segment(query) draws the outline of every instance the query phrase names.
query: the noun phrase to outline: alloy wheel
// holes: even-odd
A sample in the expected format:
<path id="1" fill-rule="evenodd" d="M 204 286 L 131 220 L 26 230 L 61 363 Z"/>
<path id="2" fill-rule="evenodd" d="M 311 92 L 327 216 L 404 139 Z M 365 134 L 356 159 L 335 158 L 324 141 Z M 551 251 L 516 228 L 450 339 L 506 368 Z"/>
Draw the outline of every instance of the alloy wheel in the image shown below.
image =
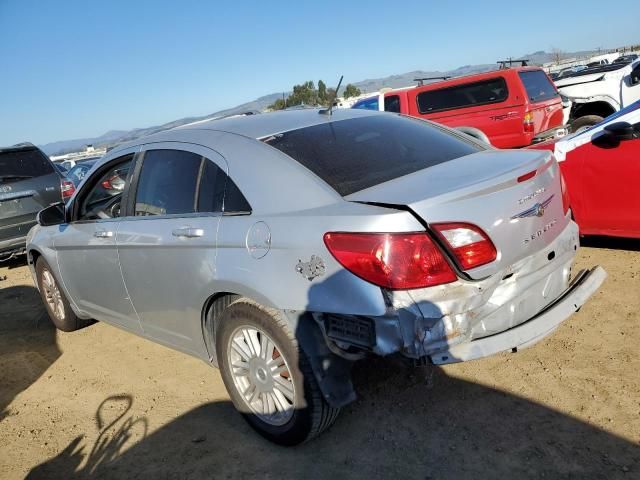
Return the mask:
<path id="1" fill-rule="evenodd" d="M 56 318 L 61 321 L 65 319 L 65 311 L 61 293 L 53 276 L 49 270 L 45 269 L 42 272 L 42 286 L 45 299 L 50 311 Z"/>
<path id="2" fill-rule="evenodd" d="M 296 392 L 287 360 L 283 355 L 273 339 L 264 332 L 252 326 L 241 326 L 234 331 L 230 338 L 227 352 L 228 362 L 236 389 L 250 410 L 263 421 L 271 425 L 278 426 L 286 424 L 293 417 Z"/>

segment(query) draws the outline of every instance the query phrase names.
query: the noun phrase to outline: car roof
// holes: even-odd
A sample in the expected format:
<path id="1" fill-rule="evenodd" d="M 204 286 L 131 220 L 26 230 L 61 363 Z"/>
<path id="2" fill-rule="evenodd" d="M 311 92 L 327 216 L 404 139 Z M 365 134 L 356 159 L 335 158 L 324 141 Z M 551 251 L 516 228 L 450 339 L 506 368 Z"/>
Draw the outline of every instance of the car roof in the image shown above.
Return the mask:
<path id="1" fill-rule="evenodd" d="M 331 115 L 320 113 L 323 109 L 317 108 L 304 108 L 296 110 L 282 110 L 260 114 L 240 115 L 195 122 L 141 137 L 131 141 L 117 145 L 104 156 L 104 160 L 113 158 L 117 154 L 126 149 L 150 143 L 158 142 L 173 141 L 185 133 L 205 133 L 206 131 L 237 135 L 254 140 L 258 140 L 272 135 L 302 128 L 354 118 L 385 114 L 381 112 L 339 108 L 334 108 Z"/>
<path id="2" fill-rule="evenodd" d="M 333 109 L 332 114 L 322 113 L 323 109 L 313 108 L 306 108 L 295 110 L 284 110 L 255 115 L 237 116 L 220 119 L 216 119 L 178 127 L 173 130 L 210 130 L 231 133 L 254 139 L 261 139 L 275 134 L 326 123 L 360 117 L 364 117 L 379 114 L 379 112 L 347 109 Z"/>

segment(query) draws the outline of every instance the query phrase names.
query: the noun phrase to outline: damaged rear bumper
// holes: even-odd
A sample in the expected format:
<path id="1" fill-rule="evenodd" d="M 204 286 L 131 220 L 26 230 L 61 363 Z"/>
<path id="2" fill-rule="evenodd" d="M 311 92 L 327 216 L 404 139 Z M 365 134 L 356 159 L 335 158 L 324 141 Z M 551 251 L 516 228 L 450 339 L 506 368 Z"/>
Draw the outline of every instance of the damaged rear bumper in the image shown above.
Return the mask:
<path id="1" fill-rule="evenodd" d="M 512 351 L 533 345 L 551 333 L 565 320 L 576 311 L 595 293 L 606 278 L 606 272 L 599 266 L 588 271 L 584 270 L 579 272 L 562 295 L 554 302 L 528 321 L 506 331 L 482 338 L 459 344 L 429 356 L 432 363 L 441 365 L 477 359 L 505 351 Z"/>

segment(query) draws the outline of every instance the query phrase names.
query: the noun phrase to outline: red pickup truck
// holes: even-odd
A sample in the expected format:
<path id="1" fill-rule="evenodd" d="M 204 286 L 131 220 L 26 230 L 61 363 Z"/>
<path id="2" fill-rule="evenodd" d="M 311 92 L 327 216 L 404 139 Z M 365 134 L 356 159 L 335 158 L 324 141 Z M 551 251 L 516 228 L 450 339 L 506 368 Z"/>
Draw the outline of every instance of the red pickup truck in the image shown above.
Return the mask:
<path id="1" fill-rule="evenodd" d="M 388 90 L 357 102 L 351 107 L 395 112 L 426 119 L 459 129 L 484 140 L 499 148 L 514 148 L 527 146 L 537 142 L 560 137 L 567 133 L 563 125 L 563 106 L 560 96 L 553 83 L 542 69 L 535 67 L 515 67 L 460 77 L 408 88 Z"/>

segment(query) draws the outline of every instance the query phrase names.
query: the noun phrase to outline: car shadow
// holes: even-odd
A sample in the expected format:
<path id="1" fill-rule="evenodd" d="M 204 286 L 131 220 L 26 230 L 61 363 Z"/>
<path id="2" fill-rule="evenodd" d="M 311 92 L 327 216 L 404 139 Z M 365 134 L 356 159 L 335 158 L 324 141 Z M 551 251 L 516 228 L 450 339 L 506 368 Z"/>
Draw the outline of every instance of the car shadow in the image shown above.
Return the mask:
<path id="1" fill-rule="evenodd" d="M 617 250 L 640 251 L 640 239 L 632 238 L 611 237 L 603 236 L 586 236 L 581 239 L 581 246 L 593 248 L 613 249 Z"/>
<path id="2" fill-rule="evenodd" d="M 269 443 L 252 431 L 228 401 L 211 402 L 198 407 L 176 418 L 152 433 L 147 433 L 147 417 L 138 414 L 132 397 L 128 395 L 107 398 L 96 411 L 96 430 L 74 438 L 59 454 L 32 469 L 27 479 L 132 478 L 420 478 L 449 479 L 506 478 L 551 478 L 600 479 L 631 478 L 640 471 L 640 449 L 638 445 L 555 410 L 509 393 L 449 376 L 439 367 L 427 367 L 406 371 L 384 359 L 358 363 L 354 372 L 360 399 L 343 410 L 336 424 L 320 437 L 299 447 L 285 448 Z M 109 404 L 121 404 L 115 414 Z M 114 418 L 97 420 L 110 414 Z"/>
<path id="3" fill-rule="evenodd" d="M 0 367 L 0 422 L 10 413 L 8 406 L 16 396 L 27 388 L 34 382 L 57 360 L 61 353 L 56 341 L 56 331 L 47 316 L 38 291 L 32 286 L 19 285 L 0 289 Z"/>

